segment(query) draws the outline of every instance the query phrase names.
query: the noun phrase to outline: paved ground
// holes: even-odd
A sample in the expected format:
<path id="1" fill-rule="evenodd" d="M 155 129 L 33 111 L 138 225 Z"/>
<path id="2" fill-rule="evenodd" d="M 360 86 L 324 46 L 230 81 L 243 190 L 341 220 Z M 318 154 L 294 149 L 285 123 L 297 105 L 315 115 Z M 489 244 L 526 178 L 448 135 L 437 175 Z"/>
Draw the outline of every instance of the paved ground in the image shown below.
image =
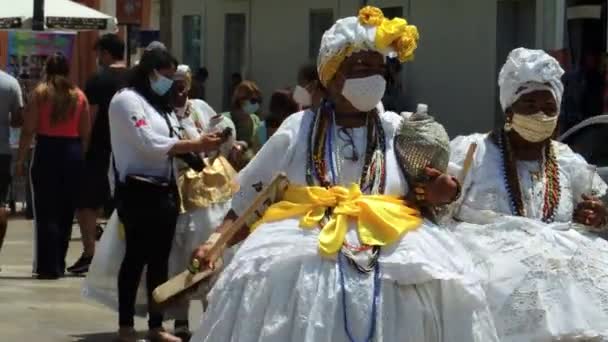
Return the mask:
<path id="1" fill-rule="evenodd" d="M 43 281 L 32 279 L 31 274 L 33 237 L 31 222 L 23 220 L 12 220 L 9 224 L 7 237 L 0 255 L 0 324 L 0 341 L 49 342 L 110 342 L 114 340 L 116 327 L 117 315 L 109 309 L 83 299 L 80 294 L 81 278 L 73 277 L 52 281 Z M 75 227 L 67 261 L 70 266 L 79 256 L 82 250 L 77 227 Z M 196 322 L 201 309 L 195 306 L 191 313 L 191 322 Z M 137 329 L 146 329 L 145 320 L 136 320 Z"/>

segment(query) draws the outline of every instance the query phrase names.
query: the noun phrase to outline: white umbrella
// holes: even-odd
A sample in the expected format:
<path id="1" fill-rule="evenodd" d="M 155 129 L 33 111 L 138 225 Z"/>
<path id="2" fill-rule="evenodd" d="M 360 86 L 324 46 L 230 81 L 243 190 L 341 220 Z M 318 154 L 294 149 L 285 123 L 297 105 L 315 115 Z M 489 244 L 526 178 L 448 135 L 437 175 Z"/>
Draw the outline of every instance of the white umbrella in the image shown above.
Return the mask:
<path id="1" fill-rule="evenodd" d="M 85 31 L 89 30 L 108 31 L 113 32 L 117 31 L 117 22 L 115 18 L 111 16 L 72 1 L 66 0 L 45 0 L 44 9 L 44 22 L 46 30 L 61 31 Z M 34 9 L 34 0 L 0 0 L 0 30 L 32 30 L 32 20 Z"/>

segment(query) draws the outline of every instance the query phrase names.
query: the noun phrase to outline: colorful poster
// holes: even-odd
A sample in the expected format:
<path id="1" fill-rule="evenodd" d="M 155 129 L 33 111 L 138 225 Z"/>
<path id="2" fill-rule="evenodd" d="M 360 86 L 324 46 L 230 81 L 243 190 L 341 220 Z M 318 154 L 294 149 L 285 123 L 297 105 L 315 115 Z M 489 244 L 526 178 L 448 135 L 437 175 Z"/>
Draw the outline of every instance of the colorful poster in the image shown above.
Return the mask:
<path id="1" fill-rule="evenodd" d="M 57 52 L 60 52 L 67 57 L 68 61 L 71 61 L 76 34 L 64 33 L 43 33 L 23 31 L 8 31 L 8 45 L 7 52 L 8 60 L 6 66 L 6 71 L 18 79 L 21 86 L 24 99 L 27 103 L 28 95 L 30 92 L 42 78 L 44 67 L 47 57 Z M 11 132 L 11 143 L 15 145 L 19 138 L 19 130 L 14 128 Z"/>
<path id="2" fill-rule="evenodd" d="M 71 60 L 75 37 L 75 34 L 69 34 L 26 32 L 12 31 L 8 33 L 8 47 L 7 51 L 8 59 L 7 68 L 9 73 L 20 80 L 26 80 L 39 81 L 42 75 L 42 71 L 47 57 L 57 52 L 61 52 L 70 60 Z"/>

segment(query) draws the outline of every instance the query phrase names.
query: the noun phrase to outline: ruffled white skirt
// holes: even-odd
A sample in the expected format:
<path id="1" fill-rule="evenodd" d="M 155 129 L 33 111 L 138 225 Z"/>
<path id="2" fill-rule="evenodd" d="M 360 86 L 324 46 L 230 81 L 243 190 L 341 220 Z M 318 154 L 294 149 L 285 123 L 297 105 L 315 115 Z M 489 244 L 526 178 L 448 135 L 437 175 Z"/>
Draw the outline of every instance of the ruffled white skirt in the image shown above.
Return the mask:
<path id="1" fill-rule="evenodd" d="M 119 270 L 124 256 L 126 245 L 120 231 L 120 223 L 117 213 L 114 213 L 107 223 L 105 231 L 96 247 L 96 253 L 82 287 L 82 293 L 84 297 L 107 307 L 118 312 L 118 291 L 117 286 Z M 169 261 L 169 277 L 182 272 L 186 269 L 193 251 L 200 243 L 204 242 L 221 222 L 230 208 L 230 201 L 180 215 L 178 219 Z M 144 269 L 137 294 L 136 307 L 136 314 L 143 317 L 147 316 L 147 301 Z M 207 282 L 199 288 L 194 297 L 203 298 L 209 290 L 211 282 Z M 178 312 L 174 310 L 169 310 L 165 318 L 170 319 Z M 225 261 L 229 259 L 231 252 L 229 249 L 224 256 Z"/>
<path id="2" fill-rule="evenodd" d="M 207 208 L 202 208 L 182 214 L 178 218 L 176 229 L 169 261 L 169 272 L 170 276 L 178 274 L 185 270 L 191 261 L 192 252 L 202 243 L 206 241 L 209 237 L 222 222 L 225 216 L 231 208 L 231 202 L 214 204 Z"/>
<path id="3" fill-rule="evenodd" d="M 344 265 L 346 301 L 342 300 L 338 263 L 334 260 L 321 258 L 317 252 L 319 230 L 306 230 L 299 228 L 298 220 L 291 219 L 260 226 L 243 244 L 222 274 L 209 295 L 209 306 L 202 323 L 192 340 L 198 342 L 231 341 L 235 342 L 260 341 L 266 342 L 309 341 L 323 342 L 349 341 L 345 330 L 345 313 L 354 339 L 363 342 L 369 333 L 372 320 L 375 325 L 374 341 L 408 341 L 415 342 L 434 341 L 482 341 L 486 342 L 497 341 L 483 292 L 477 278 L 471 272 L 473 267 L 461 246 L 452 239 L 449 231 L 426 224 L 417 231 L 409 233 L 395 246 L 384 248 L 380 258 L 381 286 L 377 314 L 372 318 L 373 275 L 360 275 L 348 263 Z M 346 239 L 356 244 L 356 232 L 351 228 Z"/>
<path id="4" fill-rule="evenodd" d="M 468 249 L 480 274 L 484 277 L 484 288 L 502 342 L 531 341 L 535 342 L 554 341 L 608 341 L 608 243 L 604 240 L 570 224 L 561 223 L 549 224 L 523 218 L 505 217 L 491 224 L 479 225 L 462 222 L 455 227 L 455 232 Z"/>

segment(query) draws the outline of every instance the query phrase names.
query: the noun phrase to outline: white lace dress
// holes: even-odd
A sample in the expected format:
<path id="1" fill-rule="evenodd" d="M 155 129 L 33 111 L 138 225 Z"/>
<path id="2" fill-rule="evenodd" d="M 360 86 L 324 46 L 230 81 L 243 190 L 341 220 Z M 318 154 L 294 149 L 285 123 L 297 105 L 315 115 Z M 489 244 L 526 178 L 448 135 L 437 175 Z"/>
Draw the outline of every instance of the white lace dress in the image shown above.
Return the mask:
<path id="1" fill-rule="evenodd" d="M 512 217 L 503 175 L 501 153 L 494 143 L 485 135 L 476 134 L 468 137 L 459 137 L 452 141 L 450 171 L 455 177 L 460 174 L 466 153 L 471 143 L 476 142 L 478 146 L 472 167 L 463 184 L 463 194 L 455 208 L 454 217 L 463 223 L 455 224 L 454 230 L 471 254 L 477 268 L 484 278 L 484 287 L 501 341 L 589 341 L 604 341 L 608 327 L 608 243 L 600 237 L 586 231 L 584 227 L 570 223 L 574 209 L 584 193 L 606 194 L 606 185 L 581 157 L 562 144 L 553 141 L 559 166 L 561 196 L 554 223 L 546 224 L 541 221 L 544 191 L 544 177 L 537 162 L 519 162 L 517 168 L 528 218 Z"/>
<path id="2" fill-rule="evenodd" d="M 373 275 L 361 275 L 348 265 L 344 268 L 346 297 L 343 302 L 337 260 L 322 258 L 318 253 L 318 229 L 306 230 L 299 227 L 299 219 L 295 218 L 261 225 L 246 239 L 209 294 L 209 306 L 200 327 L 191 340 L 197 342 L 233 341 L 238 342 L 256 341 L 265 342 L 308 341 L 323 342 L 348 341 L 344 320 L 345 313 L 353 336 L 356 341 L 364 341 L 372 323 Z M 373 319 L 376 326 L 373 341 L 395 342 L 482 341 L 486 342 L 497 341 L 495 329 L 491 321 L 478 319 L 479 315 L 489 317 L 483 291 L 477 278 L 471 273 L 472 265 L 462 248 L 451 236 L 451 232 L 425 222 L 418 230 L 406 234 L 399 242 L 382 250 L 380 258 L 380 292 L 377 314 Z M 285 171 L 292 183 L 305 185 L 307 139 L 313 114 L 309 112 L 300 112 L 289 117 L 239 176 L 241 190 L 233 199 L 233 208 L 239 215 L 276 172 Z M 383 113 L 382 118 L 387 140 L 387 194 L 399 196 L 406 192 L 406 184 L 397 165 L 393 150 L 392 139 L 400 117 L 393 113 Z M 359 181 L 363 160 L 356 161 L 342 160 L 342 184 Z M 365 151 L 366 128 L 356 128 L 352 133 L 358 151 Z M 346 238 L 350 244 L 360 245 L 352 221 Z M 342 150 L 346 143 L 339 139 L 339 146 Z"/>
<path id="3" fill-rule="evenodd" d="M 184 271 L 190 263 L 192 254 L 195 248 L 205 241 L 221 223 L 231 207 L 231 201 L 215 203 L 207 207 L 191 210 L 181 214 L 178 217 L 172 248 L 169 260 L 169 277 L 173 276 Z M 211 122 L 211 118 L 217 113 L 202 100 L 189 100 L 192 107 L 192 112 L 190 116 L 180 119 L 181 125 L 188 139 L 198 139 L 200 135 L 197 128 L 202 128 L 204 133 L 208 133 L 228 127 L 235 133 L 235 126 L 230 119 L 224 117 L 218 122 Z M 234 138 L 221 146 L 222 155 L 227 156 L 231 150 Z M 198 290 L 203 296 L 208 289 L 203 286 Z"/>

